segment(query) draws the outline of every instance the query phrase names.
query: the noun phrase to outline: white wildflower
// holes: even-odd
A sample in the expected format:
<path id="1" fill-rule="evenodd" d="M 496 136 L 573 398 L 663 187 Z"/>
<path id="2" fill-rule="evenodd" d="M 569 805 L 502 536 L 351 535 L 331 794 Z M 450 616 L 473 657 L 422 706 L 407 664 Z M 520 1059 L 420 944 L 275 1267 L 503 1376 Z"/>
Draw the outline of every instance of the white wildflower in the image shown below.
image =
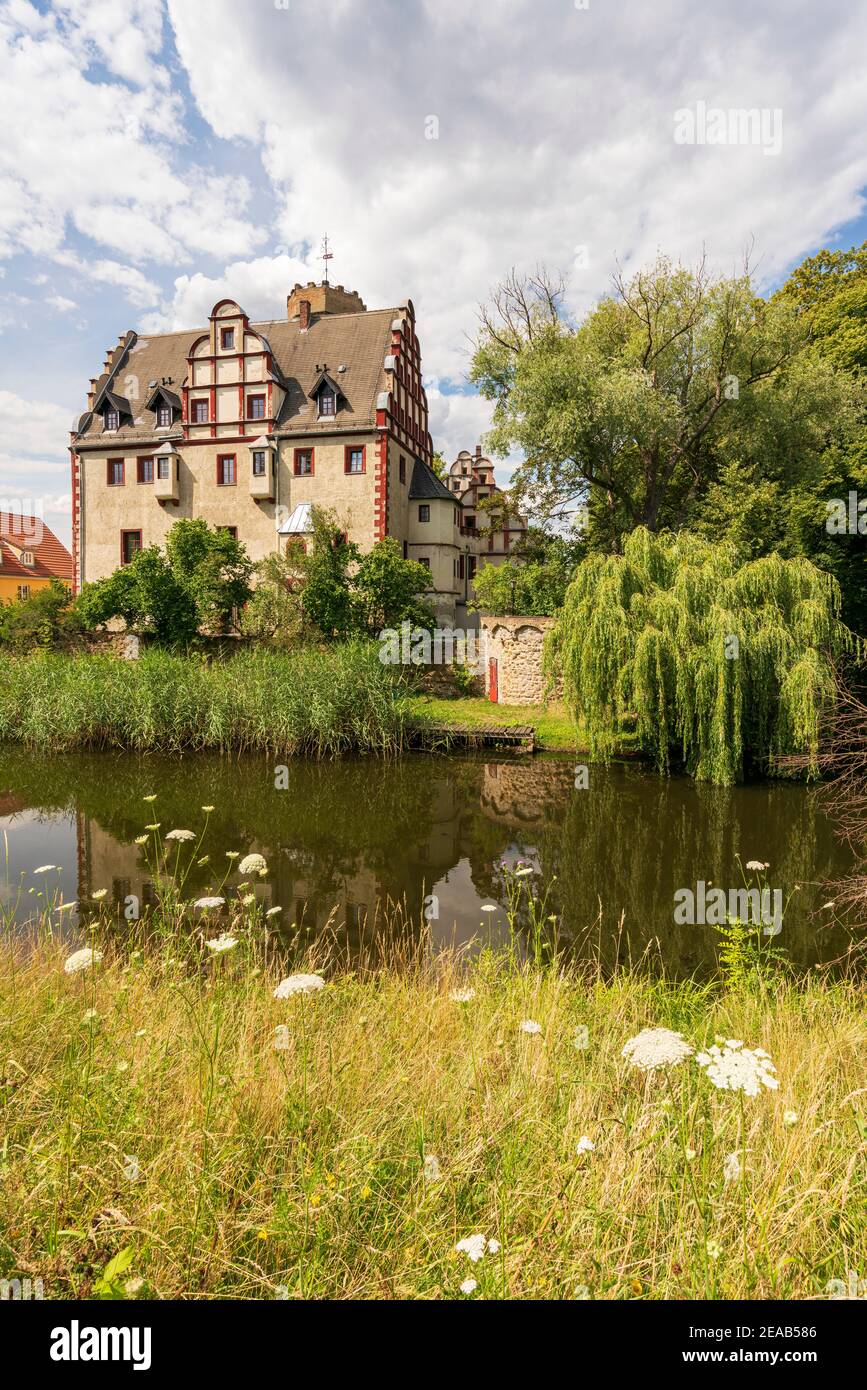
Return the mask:
<path id="1" fill-rule="evenodd" d="M 256 897 L 254 893 L 247 893 L 241 897 L 240 901 L 242 905 L 248 907 L 256 903 Z"/>
<path id="2" fill-rule="evenodd" d="M 206 896 L 196 900 L 194 904 L 195 908 L 202 910 L 216 909 L 225 905 L 225 899 L 220 896 Z"/>
<path id="3" fill-rule="evenodd" d="M 542 1025 L 534 1020 L 523 1020 L 519 1026 L 519 1030 L 530 1035 L 537 1035 L 542 1033 Z"/>
<path id="4" fill-rule="evenodd" d="M 476 1279 L 468 1278 L 460 1284 L 460 1290 L 463 1294 L 468 1295 L 472 1294 L 478 1286 Z"/>
<path id="5" fill-rule="evenodd" d="M 515 877 L 524 877 L 533 875 L 535 871 L 533 868 L 529 867 L 523 867 L 525 868 L 515 869 Z"/>
<path id="6" fill-rule="evenodd" d="M 709 1258 L 713 1260 L 719 1259 L 722 1254 L 722 1245 L 716 1240 L 711 1238 L 706 1241 L 706 1251 Z"/>
<path id="7" fill-rule="evenodd" d="M 685 1151 L 685 1156 L 688 1161 L 691 1161 L 695 1159 L 697 1155 L 697 1151 L 690 1147 L 686 1147 L 684 1153 Z"/>
<path id="8" fill-rule="evenodd" d="M 480 911 L 487 913 L 492 913 L 497 911 L 498 909 L 496 904 L 485 904 L 481 906 Z"/>
<path id="9" fill-rule="evenodd" d="M 233 949 L 239 944 L 238 939 L 233 937 L 227 933 L 223 933 L 218 937 L 210 940 L 206 942 L 208 949 L 215 954 L 221 954 L 229 951 Z"/>
<path id="10" fill-rule="evenodd" d="M 72 910 L 77 906 L 76 900 L 71 900 L 71 901 L 63 903 L 55 909 L 58 914 Z"/>
<path id="11" fill-rule="evenodd" d="M 459 1241 L 454 1248 L 459 1253 L 465 1253 L 472 1263 L 476 1263 L 481 1260 L 486 1252 L 494 1254 L 500 1250 L 500 1243 L 494 1239 L 488 1240 L 484 1234 L 476 1233 Z"/>
<path id="12" fill-rule="evenodd" d="M 288 1050 L 290 1046 L 290 1037 L 288 1025 L 280 1024 L 275 1027 L 275 1034 L 273 1046 L 275 1050 Z"/>
<path id="13" fill-rule="evenodd" d="M 64 972 L 71 975 L 87 970 L 94 964 L 102 960 L 102 953 L 89 947 L 85 947 L 75 952 L 67 958 L 64 964 Z"/>
<path id="14" fill-rule="evenodd" d="M 724 1163 L 723 1173 L 725 1183 L 736 1181 L 740 1178 L 742 1170 L 740 1160 L 736 1152 L 732 1152 L 726 1156 Z"/>
<path id="15" fill-rule="evenodd" d="M 56 870 L 60 872 L 60 867 L 52 864 L 47 864 L 34 868 L 32 872 L 35 874 L 41 874 Z"/>
<path id="16" fill-rule="evenodd" d="M 723 1047 L 714 1044 L 704 1052 L 695 1055 L 697 1063 L 706 1069 L 706 1073 L 715 1087 L 725 1090 L 740 1091 L 751 1096 L 759 1096 L 762 1085 L 769 1089 L 778 1089 L 779 1082 L 774 1074 L 776 1070 L 767 1052 L 762 1049 L 749 1050 L 738 1040 L 726 1041 Z"/>
<path id="17" fill-rule="evenodd" d="M 166 841 L 194 841 L 196 837 L 195 833 L 185 829 L 173 829 L 167 833 L 165 837 Z"/>
<path id="18" fill-rule="evenodd" d="M 146 835 L 142 835 L 135 838 L 134 843 L 140 846 L 147 844 L 149 837 Z"/>
<path id="19" fill-rule="evenodd" d="M 266 862 L 263 856 L 257 853 L 252 853 L 245 856 L 241 861 L 239 865 L 239 871 L 242 875 L 253 874 L 257 874 L 261 877 L 264 877 L 268 871 Z"/>
<path id="20" fill-rule="evenodd" d="M 450 994 L 450 1001 L 458 1003 L 470 1003 L 476 996 L 476 991 L 472 988 L 454 989 Z"/>
<path id="21" fill-rule="evenodd" d="M 622 1056 L 638 1068 L 648 1072 L 670 1066 L 674 1066 L 693 1054 L 694 1047 L 684 1039 L 681 1033 L 664 1028 L 647 1028 L 627 1041 L 622 1050 Z"/>
<path id="22" fill-rule="evenodd" d="M 757 860 L 751 860 L 746 862 L 746 869 L 752 871 L 762 871 L 769 867 L 769 865 Z"/>
<path id="23" fill-rule="evenodd" d="M 276 906 L 269 909 L 266 913 L 266 917 L 272 917 L 277 915 L 282 912 L 282 906 Z"/>
<path id="24" fill-rule="evenodd" d="M 273 998 L 284 999 L 299 994 L 305 994 L 317 992 L 323 988 L 325 983 L 324 979 L 320 975 L 299 973 L 286 978 L 280 982 L 273 992 Z"/>
<path id="25" fill-rule="evenodd" d="M 792 1126 L 796 1124 L 799 1118 L 797 1110 L 788 1109 L 784 1111 L 783 1119 L 785 1126 Z"/>
<path id="26" fill-rule="evenodd" d="M 595 1151 L 595 1143 L 587 1136 L 583 1135 L 579 1140 L 575 1151 L 579 1154 L 587 1153 Z"/>
<path id="27" fill-rule="evenodd" d="M 93 900 L 100 901 L 104 899 L 107 895 L 108 890 L 106 888 L 102 888 L 95 891 L 92 895 Z"/>

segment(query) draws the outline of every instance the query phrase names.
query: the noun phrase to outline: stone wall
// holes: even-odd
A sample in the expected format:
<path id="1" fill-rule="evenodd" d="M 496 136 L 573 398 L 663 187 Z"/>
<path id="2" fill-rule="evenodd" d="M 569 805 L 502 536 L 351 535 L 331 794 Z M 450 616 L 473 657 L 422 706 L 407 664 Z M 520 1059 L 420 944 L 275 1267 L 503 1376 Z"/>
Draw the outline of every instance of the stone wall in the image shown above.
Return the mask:
<path id="1" fill-rule="evenodd" d="M 539 704 L 543 702 L 545 685 L 542 674 L 542 651 L 544 637 L 555 621 L 549 617 L 530 617 L 483 616 L 481 621 L 487 640 L 486 696 L 491 697 L 491 661 L 497 661 L 498 702 L 506 704 Z"/>

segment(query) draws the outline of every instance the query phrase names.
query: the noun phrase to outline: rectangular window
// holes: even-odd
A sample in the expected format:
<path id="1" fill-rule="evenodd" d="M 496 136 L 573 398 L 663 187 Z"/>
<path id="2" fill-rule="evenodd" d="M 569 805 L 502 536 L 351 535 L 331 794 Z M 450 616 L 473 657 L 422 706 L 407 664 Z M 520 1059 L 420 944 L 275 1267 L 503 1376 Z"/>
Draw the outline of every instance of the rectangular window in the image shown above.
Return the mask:
<path id="1" fill-rule="evenodd" d="M 107 462 L 107 484 L 110 486 L 123 486 L 125 482 L 125 461 L 122 459 L 109 459 Z"/>
<path id="2" fill-rule="evenodd" d="M 475 556 L 467 556 L 468 572 L 468 577 L 471 581 L 475 576 L 477 568 L 477 560 Z"/>
<path id="3" fill-rule="evenodd" d="M 142 530 L 122 530 L 121 535 L 121 565 L 128 565 L 142 548 Z"/>
<path id="4" fill-rule="evenodd" d="M 219 529 L 223 531 L 234 540 L 237 540 L 237 527 L 233 525 L 220 526 Z"/>
<path id="5" fill-rule="evenodd" d="M 17 586 L 17 596 L 19 601 L 29 599 L 31 595 L 31 586 L 26 584 Z"/>
<path id="6" fill-rule="evenodd" d="M 236 460 L 235 455 L 222 455 L 217 458 L 216 480 L 218 485 L 223 486 L 231 486 L 236 484 Z"/>
<path id="7" fill-rule="evenodd" d="M 119 412 L 114 409 L 110 408 L 105 411 L 105 430 L 110 431 L 118 430 L 120 421 L 119 416 Z"/>
<path id="8" fill-rule="evenodd" d="M 365 451 L 364 447 L 348 446 L 345 449 L 345 472 L 348 474 L 361 474 L 365 472 Z"/>
<path id="9" fill-rule="evenodd" d="M 154 461 L 152 457 L 150 458 L 139 458 L 137 461 L 137 480 L 139 484 L 146 484 L 153 483 L 154 479 Z"/>
<path id="10" fill-rule="evenodd" d="M 234 348 L 234 328 L 223 328 L 221 331 L 221 348 L 224 350 L 230 350 Z"/>
<path id="11" fill-rule="evenodd" d="M 426 557 L 418 557 L 418 563 L 424 566 L 430 571 L 431 566 L 430 559 Z"/>
<path id="12" fill-rule="evenodd" d="M 265 419 L 265 406 L 266 398 L 264 394 L 256 394 L 247 396 L 247 418 L 252 419 Z"/>
<path id="13" fill-rule="evenodd" d="M 252 474 L 256 477 L 265 477 L 267 468 L 266 459 L 266 450 L 256 450 L 252 452 Z"/>
<path id="14" fill-rule="evenodd" d="M 169 428 L 172 424 L 172 410 L 170 406 L 164 402 L 160 402 L 157 407 L 156 416 L 157 428 Z"/>
<path id="15" fill-rule="evenodd" d="M 166 457 L 160 457 L 157 461 L 157 477 L 161 480 L 168 480 L 170 477 L 170 460 Z"/>
<path id="16" fill-rule="evenodd" d="M 314 450 L 312 449 L 296 449 L 294 452 L 294 472 L 296 476 L 303 476 L 312 475 L 314 471 Z"/>
<path id="17" fill-rule="evenodd" d="M 401 456 L 399 460 L 399 478 L 401 483 L 406 483 L 406 460 L 404 456 Z"/>
<path id="18" fill-rule="evenodd" d="M 464 556 L 460 554 L 458 562 L 458 575 L 459 579 L 463 580 L 465 576 L 465 563 Z"/>
<path id="19" fill-rule="evenodd" d="M 208 423 L 209 419 L 209 401 L 205 398 L 199 398 L 191 401 L 191 423 L 196 424 L 201 424 Z"/>
<path id="20" fill-rule="evenodd" d="M 336 415 L 336 402 L 334 393 L 330 388 L 323 386 L 319 393 L 319 415 L 329 417 Z"/>
<path id="21" fill-rule="evenodd" d="M 403 541 L 403 557 L 405 561 L 408 557 L 408 545 L 407 541 Z"/>
<path id="22" fill-rule="evenodd" d="M 418 510 L 418 520 L 422 523 L 430 522 L 430 508 L 429 504 L 420 504 Z"/>

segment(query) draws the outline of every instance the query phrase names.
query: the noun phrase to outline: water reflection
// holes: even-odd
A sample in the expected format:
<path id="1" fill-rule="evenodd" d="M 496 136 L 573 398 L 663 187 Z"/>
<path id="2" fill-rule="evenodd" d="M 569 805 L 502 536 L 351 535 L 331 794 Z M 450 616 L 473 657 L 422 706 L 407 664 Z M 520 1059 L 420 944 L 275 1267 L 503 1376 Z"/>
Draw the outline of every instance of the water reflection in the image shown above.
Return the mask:
<path id="1" fill-rule="evenodd" d="M 15 903 L 19 873 L 47 862 L 62 865 L 65 898 L 85 898 L 104 887 L 119 909 L 133 895 L 147 908 L 155 893 L 143 851 L 134 841 L 154 814 L 165 831 L 173 827 L 200 828 L 206 803 L 215 806 L 202 849 L 212 863 L 192 870 L 187 884 L 191 898 L 213 890 L 230 850 L 263 852 L 272 872 L 255 890 L 265 908 L 280 904 L 284 920 L 320 931 L 332 913 L 351 948 L 381 905 L 402 901 L 416 921 L 429 894 L 435 895 L 437 914 L 430 922 L 435 941 L 467 941 L 483 932 L 497 936 L 505 927 L 502 861 L 528 860 L 552 886 L 551 907 L 562 919 L 562 937 L 578 955 L 598 954 L 607 965 L 652 948 L 672 973 L 691 974 L 713 964 L 715 935 L 712 928 L 674 924 L 674 892 L 704 879 L 727 888 L 739 886 L 735 855 L 769 861 L 771 886 L 795 892 L 779 943 L 800 967 L 836 958 L 848 943 L 842 931 L 823 930 L 814 914 L 827 895 L 826 883 L 851 866 L 812 796 L 800 787 L 773 782 L 726 790 L 657 777 L 637 765 L 590 769 L 590 787 L 576 789 L 572 760 L 549 757 L 503 759 L 408 757 L 392 764 L 373 761 L 289 765 L 287 789 L 276 790 L 273 764 L 258 758 L 231 761 L 203 755 L 181 761 L 106 755 L 70 756 L 42 762 L 16 752 L 0 759 L 0 823 L 7 840 L 3 903 Z M 33 897 L 17 899 L 20 920 L 32 909 Z M 142 798 L 157 792 L 156 812 Z M 481 911 L 490 902 L 500 905 L 495 914 Z"/>

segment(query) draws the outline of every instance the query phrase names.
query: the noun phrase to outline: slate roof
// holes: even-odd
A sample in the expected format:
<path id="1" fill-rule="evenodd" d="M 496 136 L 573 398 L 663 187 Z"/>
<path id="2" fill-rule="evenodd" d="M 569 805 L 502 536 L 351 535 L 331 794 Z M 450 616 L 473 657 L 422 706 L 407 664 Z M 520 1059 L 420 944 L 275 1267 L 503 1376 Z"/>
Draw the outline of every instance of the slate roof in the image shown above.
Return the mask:
<path id="1" fill-rule="evenodd" d="M 410 486 L 409 495 L 410 500 L 445 500 L 456 506 L 458 499 L 448 489 L 424 461 L 416 458 L 414 465 Z"/>
<path id="2" fill-rule="evenodd" d="M 302 333 L 297 318 L 250 323 L 250 328 L 266 339 L 274 361 L 274 379 L 288 390 L 274 428 L 277 435 L 333 433 L 335 429 L 355 429 L 375 426 L 377 397 L 389 384 L 384 363 L 391 346 L 392 322 L 405 311 L 394 307 L 363 312 L 314 315 L 307 331 Z M 166 378 L 168 389 L 178 396 L 188 374 L 187 359 L 191 345 L 209 330 L 202 328 L 164 334 L 138 336 L 128 351 L 121 343 L 112 352 L 110 368 L 115 369 L 110 391 L 128 398 L 134 421 L 106 435 L 101 416 L 88 411 L 79 418 L 76 434 L 81 444 L 134 442 L 138 440 L 184 437 L 180 421 L 157 435 L 155 411 L 147 406 L 155 391 L 148 383 Z M 320 422 L 310 393 L 324 369 L 333 379 L 343 397 L 337 415 Z M 110 373 L 103 372 L 96 382 L 95 402 L 105 399 Z"/>
<path id="3" fill-rule="evenodd" d="M 72 556 L 41 519 L 13 513 L 0 512 L 0 575 L 28 579 L 46 579 L 55 578 L 72 582 Z M 32 552 L 34 559 L 34 565 L 24 565 L 18 556 L 22 550 Z M 29 539 L 35 535 L 41 539 Z"/>

